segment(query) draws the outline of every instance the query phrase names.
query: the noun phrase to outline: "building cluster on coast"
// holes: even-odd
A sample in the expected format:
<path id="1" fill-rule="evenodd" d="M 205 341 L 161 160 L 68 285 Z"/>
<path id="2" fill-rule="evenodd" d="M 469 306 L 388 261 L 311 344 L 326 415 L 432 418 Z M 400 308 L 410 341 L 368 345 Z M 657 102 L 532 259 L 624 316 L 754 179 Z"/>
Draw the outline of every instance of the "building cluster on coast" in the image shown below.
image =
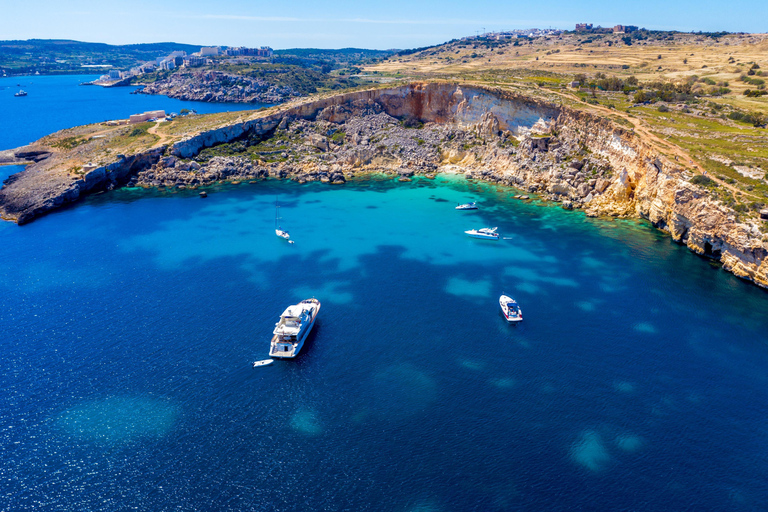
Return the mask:
<path id="1" fill-rule="evenodd" d="M 551 28 L 547 29 L 532 28 L 530 29 L 524 29 L 510 30 L 495 32 L 487 32 L 479 33 L 473 36 L 468 36 L 461 38 L 462 40 L 485 39 L 500 41 L 514 39 L 530 39 L 551 36 L 557 36 L 566 31 Z M 639 30 L 638 26 L 624 25 L 616 25 L 612 27 L 607 27 L 595 26 L 591 23 L 576 23 L 574 32 L 603 34 L 604 33 L 628 33 L 635 32 Z"/>
<path id="2" fill-rule="evenodd" d="M 147 62 L 126 71 L 114 69 L 99 78 L 95 83 L 100 84 L 111 84 L 115 82 L 159 70 L 172 70 L 178 68 L 192 68 L 212 64 L 214 59 L 221 56 L 247 56 L 259 58 L 270 58 L 273 54 L 272 48 L 265 46 L 258 48 L 236 47 L 216 47 L 201 47 L 200 51 L 189 55 L 184 51 L 175 51 L 168 55 L 159 57 L 153 61 Z"/>
<path id="3" fill-rule="evenodd" d="M 461 38 L 462 40 L 487 39 L 499 41 L 515 39 L 534 38 L 557 35 L 561 34 L 564 31 L 556 29 L 543 29 L 533 28 L 531 29 L 522 29 L 493 32 L 485 32 L 472 36 L 468 36 Z"/>

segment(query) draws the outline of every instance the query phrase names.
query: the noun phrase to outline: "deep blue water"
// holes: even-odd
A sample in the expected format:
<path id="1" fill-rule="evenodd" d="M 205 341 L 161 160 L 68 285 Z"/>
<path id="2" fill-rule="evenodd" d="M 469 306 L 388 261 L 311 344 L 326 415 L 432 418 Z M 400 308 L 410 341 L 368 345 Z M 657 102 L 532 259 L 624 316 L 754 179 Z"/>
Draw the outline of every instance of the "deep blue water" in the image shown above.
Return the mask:
<path id="1" fill-rule="evenodd" d="M 22 227 L 0 222 L 0 333 L 0 510 L 262 510 L 266 511 L 763 510 L 768 499 L 768 294 L 698 257 L 644 223 L 590 219 L 581 213 L 511 200 L 511 190 L 443 176 L 406 183 L 373 180 L 337 186 L 271 181 L 223 188 L 200 200 L 195 193 L 117 191 L 100 195 Z M 323 302 L 318 324 L 299 358 L 254 370 L 249 363 L 267 357 L 271 329 L 286 305 L 314 295 Z M 526 320 L 519 326 L 506 325 L 496 302 L 503 290 L 518 298 Z M 496 242 L 467 239 L 463 230 L 494 225 L 509 239 Z M 274 235 L 274 200 L 279 194 L 283 222 L 297 243 L 289 245 Z M 480 211 L 455 212 L 455 203 L 475 200 Z"/>

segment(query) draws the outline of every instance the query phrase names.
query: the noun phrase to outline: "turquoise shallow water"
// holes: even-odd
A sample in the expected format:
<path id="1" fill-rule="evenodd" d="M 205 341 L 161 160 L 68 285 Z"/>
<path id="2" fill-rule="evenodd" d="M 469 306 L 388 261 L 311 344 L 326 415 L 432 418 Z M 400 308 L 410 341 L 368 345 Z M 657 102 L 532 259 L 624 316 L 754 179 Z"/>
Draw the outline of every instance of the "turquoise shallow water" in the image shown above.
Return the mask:
<path id="1" fill-rule="evenodd" d="M 0 477 L 4 508 L 55 510 L 387 510 L 397 511 L 596 510 L 759 510 L 768 498 L 768 422 L 768 294 L 694 255 L 643 223 L 588 219 L 581 213 L 511 200 L 512 190 L 448 177 L 404 183 L 381 179 L 335 186 L 272 181 L 222 188 L 204 200 L 191 193 L 141 193 L 125 191 L 101 195 L 23 227 L 0 223 L 0 324 L 3 359 L 0 377 Z M 314 294 L 323 303 L 318 324 L 300 358 L 253 370 L 249 362 L 266 357 L 271 330 L 284 306 Z M 519 300 L 526 320 L 517 327 L 505 324 L 496 299 L 504 290 Z M 495 225 L 509 240 L 490 242 L 465 238 L 464 229 Z M 280 198 L 283 225 L 297 242 L 289 246 L 273 234 L 275 196 Z M 479 212 L 456 212 L 455 203 L 477 200 Z"/>

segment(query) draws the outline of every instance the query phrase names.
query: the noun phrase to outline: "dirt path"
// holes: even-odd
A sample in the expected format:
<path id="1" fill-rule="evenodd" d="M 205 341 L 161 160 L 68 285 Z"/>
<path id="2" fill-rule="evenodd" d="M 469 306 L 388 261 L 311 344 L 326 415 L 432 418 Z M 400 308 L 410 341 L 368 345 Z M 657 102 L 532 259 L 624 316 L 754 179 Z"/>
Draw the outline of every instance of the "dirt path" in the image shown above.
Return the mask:
<path id="1" fill-rule="evenodd" d="M 153 145 L 153 149 L 159 147 L 165 144 L 171 137 L 167 135 L 157 133 L 157 130 L 161 123 L 166 121 L 156 121 L 146 132 L 159 137 L 159 140 Z"/>
<path id="2" fill-rule="evenodd" d="M 583 105 L 588 109 L 606 114 L 620 117 L 631 123 L 634 128 L 635 134 L 639 136 L 641 140 L 667 153 L 671 153 L 679 159 L 677 162 L 672 162 L 662 156 L 670 165 L 686 165 L 687 162 L 699 174 L 706 173 L 702 165 L 697 161 L 688 153 L 677 145 L 666 140 L 662 139 L 648 129 L 644 124 L 642 120 L 624 113 L 598 105 L 594 105 L 587 103 L 579 98 L 559 91 L 551 91 L 565 98 L 577 101 Z M 757 199 L 759 198 L 723 181 L 713 175 L 707 174 L 708 178 L 735 194 L 740 194 Z"/>

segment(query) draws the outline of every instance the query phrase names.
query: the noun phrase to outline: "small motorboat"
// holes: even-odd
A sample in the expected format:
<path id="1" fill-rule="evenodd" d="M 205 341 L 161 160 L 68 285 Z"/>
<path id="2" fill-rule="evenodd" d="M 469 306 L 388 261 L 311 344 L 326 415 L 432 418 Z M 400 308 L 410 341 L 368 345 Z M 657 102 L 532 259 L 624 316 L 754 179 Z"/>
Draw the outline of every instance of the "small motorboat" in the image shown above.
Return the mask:
<path id="1" fill-rule="evenodd" d="M 508 322 L 519 322 L 523 320 L 522 313 L 520 308 L 516 301 L 506 294 L 502 294 L 499 299 L 499 303 L 503 314 Z"/>
<path id="2" fill-rule="evenodd" d="M 457 210 L 473 210 L 478 209 L 475 202 L 471 202 L 469 203 L 459 204 L 454 208 Z"/>
<path id="3" fill-rule="evenodd" d="M 264 359 L 266 360 L 262 360 L 253 362 L 253 367 L 255 368 L 257 367 L 270 365 L 275 361 L 272 359 Z"/>
<path id="4" fill-rule="evenodd" d="M 14 96 L 17 97 L 23 97 L 28 95 L 28 93 L 27 92 L 23 90 L 19 90 L 19 92 L 15 93 Z"/>
<path id="5" fill-rule="evenodd" d="M 476 229 L 470 230 L 464 232 L 471 237 L 475 238 L 495 240 L 499 239 L 500 235 L 496 232 L 498 228 L 494 227 L 492 228 L 483 228 L 475 230 Z"/>

